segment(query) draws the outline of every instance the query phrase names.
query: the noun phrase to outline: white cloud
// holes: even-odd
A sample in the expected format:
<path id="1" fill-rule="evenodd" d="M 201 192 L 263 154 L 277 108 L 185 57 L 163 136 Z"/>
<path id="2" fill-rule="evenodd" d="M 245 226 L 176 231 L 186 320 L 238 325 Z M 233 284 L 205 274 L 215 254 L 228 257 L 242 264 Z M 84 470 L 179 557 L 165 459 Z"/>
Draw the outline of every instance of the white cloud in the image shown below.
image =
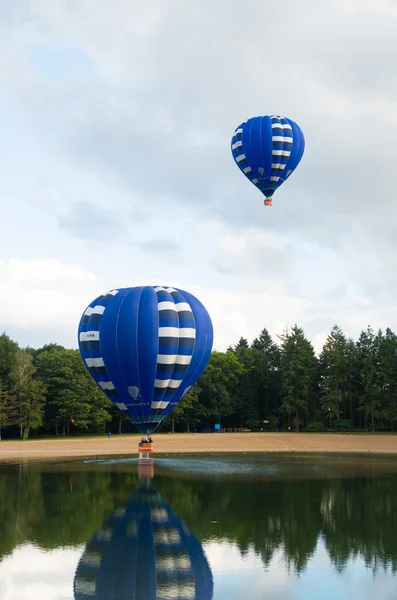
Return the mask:
<path id="1" fill-rule="evenodd" d="M 393 226 L 397 213 L 394 197 L 394 139 L 397 134 L 396 6 L 391 0 L 335 0 L 331 2 L 284 0 L 281 26 L 279 11 L 270 3 L 252 0 L 248 11 L 244 3 L 209 0 L 187 4 L 182 0 L 140 2 L 95 0 L 61 3 L 50 0 L 25 0 L 0 6 L 1 47 L 0 116 L 3 144 L 0 154 L 0 207 L 2 218 L 0 245 L 0 324 L 26 345 L 55 341 L 73 346 L 80 312 L 97 294 L 111 287 L 176 282 L 199 296 L 209 309 L 214 322 L 216 348 L 223 349 L 243 336 L 253 339 L 265 325 L 274 335 L 295 322 L 302 326 L 317 348 L 335 322 L 355 338 L 370 322 L 375 327 L 395 326 L 394 301 L 397 290 L 397 244 Z M 260 193 L 237 171 L 229 150 L 230 135 L 237 124 L 249 116 L 273 111 L 295 118 L 306 135 L 306 153 L 294 176 L 276 193 L 272 209 L 264 209 Z"/>
<path id="2" fill-rule="evenodd" d="M 6 557 L 0 564 L 0 596 L 2 600 L 73 600 L 73 581 L 76 568 L 83 549 L 60 548 L 54 551 L 46 552 L 32 545 L 25 545 L 15 549 L 11 555 Z"/>
<path id="3" fill-rule="evenodd" d="M 77 339 L 77 328 L 79 319 L 89 302 L 103 291 L 103 287 L 96 276 L 80 266 L 64 264 L 56 259 L 34 260 L 12 259 L 0 262 L 0 296 L 3 300 L 0 304 L 0 323 L 12 327 L 29 330 L 43 329 L 48 333 L 56 334 L 58 339 L 71 341 L 72 336 Z"/>

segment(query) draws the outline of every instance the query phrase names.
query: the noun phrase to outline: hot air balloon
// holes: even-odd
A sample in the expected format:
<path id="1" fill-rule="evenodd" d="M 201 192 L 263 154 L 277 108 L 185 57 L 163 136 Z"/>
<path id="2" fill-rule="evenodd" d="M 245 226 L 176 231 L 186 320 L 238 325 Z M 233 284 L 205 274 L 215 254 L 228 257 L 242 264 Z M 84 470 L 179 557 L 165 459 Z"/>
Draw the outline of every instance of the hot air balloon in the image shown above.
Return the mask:
<path id="1" fill-rule="evenodd" d="M 297 167 L 304 153 L 305 143 L 304 136 L 299 126 L 293 121 L 285 117 L 273 115 L 251 118 L 237 127 L 232 138 L 231 147 L 233 157 L 238 167 L 244 174 L 265 196 L 264 205 L 272 206 L 272 197 L 274 193 L 285 181 Z"/>
<path id="2" fill-rule="evenodd" d="M 143 286 L 112 290 L 96 298 L 83 313 L 78 329 L 79 347 L 85 366 L 97 384 L 125 416 L 145 435 L 155 432 L 165 417 L 193 386 L 203 371 L 209 359 L 213 341 L 213 328 L 209 314 L 201 302 L 193 295 L 185 291 L 170 287 L 152 286 Z"/>
<path id="3" fill-rule="evenodd" d="M 213 600 L 213 579 L 209 564 L 199 541 L 182 520 L 162 498 L 151 482 L 149 477 L 143 477 L 139 487 L 126 505 L 121 505 L 96 533 L 87 545 L 77 567 L 74 580 L 74 600 L 168 600 Z"/>

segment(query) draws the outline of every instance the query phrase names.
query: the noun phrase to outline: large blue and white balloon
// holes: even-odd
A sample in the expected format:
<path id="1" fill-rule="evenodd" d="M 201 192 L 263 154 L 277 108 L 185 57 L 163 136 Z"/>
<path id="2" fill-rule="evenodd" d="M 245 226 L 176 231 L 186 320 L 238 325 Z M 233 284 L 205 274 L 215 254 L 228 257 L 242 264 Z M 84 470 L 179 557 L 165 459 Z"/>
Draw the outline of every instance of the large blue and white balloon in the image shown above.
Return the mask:
<path id="1" fill-rule="evenodd" d="M 147 434 L 155 432 L 163 419 L 194 385 L 204 369 L 210 357 L 213 341 L 213 327 L 209 314 L 201 302 L 193 295 L 185 291 L 170 287 L 152 286 L 142 286 L 112 290 L 95 299 L 84 312 L 80 321 L 78 333 L 80 351 L 86 367 L 97 384 L 128 419 L 143 433 Z"/>
<path id="2" fill-rule="evenodd" d="M 272 205 L 271 199 L 274 193 L 294 171 L 300 162 L 304 152 L 305 144 L 304 136 L 299 126 L 292 120 L 282 116 L 268 115 L 251 118 L 237 127 L 232 138 L 231 147 L 234 160 L 241 171 L 265 196 L 265 205 Z"/>

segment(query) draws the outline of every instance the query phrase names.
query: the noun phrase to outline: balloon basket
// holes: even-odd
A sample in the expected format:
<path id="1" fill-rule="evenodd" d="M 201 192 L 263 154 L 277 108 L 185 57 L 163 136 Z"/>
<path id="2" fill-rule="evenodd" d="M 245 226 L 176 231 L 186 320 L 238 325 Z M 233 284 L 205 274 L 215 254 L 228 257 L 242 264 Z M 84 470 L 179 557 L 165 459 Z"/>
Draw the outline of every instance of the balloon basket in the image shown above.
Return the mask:
<path id="1" fill-rule="evenodd" d="M 152 443 L 143 443 L 138 446 L 138 451 L 139 459 L 142 460 L 148 460 L 153 452 L 154 452 L 154 444 Z"/>
<path id="2" fill-rule="evenodd" d="M 272 206 L 272 199 L 268 198 L 264 200 L 264 205 L 267 206 Z"/>
<path id="3" fill-rule="evenodd" d="M 143 479 L 150 479 L 154 477 L 154 461 L 149 458 L 144 460 L 140 460 L 138 463 L 138 473 L 140 478 Z"/>

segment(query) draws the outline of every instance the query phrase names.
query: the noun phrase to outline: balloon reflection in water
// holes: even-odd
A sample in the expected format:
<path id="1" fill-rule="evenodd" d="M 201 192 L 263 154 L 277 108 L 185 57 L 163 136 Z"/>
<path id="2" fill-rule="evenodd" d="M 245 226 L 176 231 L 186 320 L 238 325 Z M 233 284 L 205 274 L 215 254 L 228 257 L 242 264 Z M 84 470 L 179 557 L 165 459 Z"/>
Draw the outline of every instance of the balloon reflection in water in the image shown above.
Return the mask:
<path id="1" fill-rule="evenodd" d="M 141 481 L 139 487 L 125 506 L 120 506 L 104 524 L 87 545 L 76 571 L 74 583 L 74 596 L 77 600 L 211 600 L 213 596 L 213 580 L 210 568 L 201 545 L 180 518 L 162 498 L 151 482 L 151 464 L 141 467 L 147 471 L 140 471 Z"/>

